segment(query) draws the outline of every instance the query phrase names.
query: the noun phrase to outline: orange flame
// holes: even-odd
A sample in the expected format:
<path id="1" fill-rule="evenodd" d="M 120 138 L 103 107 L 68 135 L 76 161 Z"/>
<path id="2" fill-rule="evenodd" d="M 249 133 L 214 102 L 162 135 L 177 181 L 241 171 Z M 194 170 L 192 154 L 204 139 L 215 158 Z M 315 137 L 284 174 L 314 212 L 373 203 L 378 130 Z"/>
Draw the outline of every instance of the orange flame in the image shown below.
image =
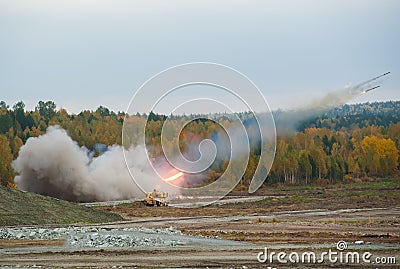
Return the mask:
<path id="1" fill-rule="evenodd" d="M 163 179 L 166 183 L 167 182 L 175 180 L 183 176 L 184 174 L 182 172 L 178 172 L 178 173 L 170 177 Z"/>

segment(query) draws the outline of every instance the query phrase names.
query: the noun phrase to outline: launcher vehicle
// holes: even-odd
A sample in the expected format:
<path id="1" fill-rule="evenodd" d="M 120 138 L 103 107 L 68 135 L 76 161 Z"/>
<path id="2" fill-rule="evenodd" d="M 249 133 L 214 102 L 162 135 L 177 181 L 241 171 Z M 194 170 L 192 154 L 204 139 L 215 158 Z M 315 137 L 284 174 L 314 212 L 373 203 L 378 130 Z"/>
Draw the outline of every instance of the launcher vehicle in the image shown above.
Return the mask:
<path id="1" fill-rule="evenodd" d="M 167 202 L 168 194 L 168 193 L 155 190 L 152 191 L 154 192 L 146 192 L 146 196 L 143 200 L 143 203 L 147 206 L 168 206 L 168 200 Z"/>

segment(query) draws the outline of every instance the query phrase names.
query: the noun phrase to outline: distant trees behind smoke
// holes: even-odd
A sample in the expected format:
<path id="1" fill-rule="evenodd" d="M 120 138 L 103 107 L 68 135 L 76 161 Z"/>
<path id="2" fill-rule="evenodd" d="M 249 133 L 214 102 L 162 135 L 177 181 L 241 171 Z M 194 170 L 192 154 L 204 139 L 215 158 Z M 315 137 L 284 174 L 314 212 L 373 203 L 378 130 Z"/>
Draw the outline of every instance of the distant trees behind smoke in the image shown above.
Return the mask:
<path id="1" fill-rule="evenodd" d="M 336 183 L 362 177 L 381 177 L 399 175 L 400 125 L 400 102 L 383 102 L 348 105 L 328 112 L 318 117 L 299 124 L 299 131 L 295 133 L 278 133 L 276 157 L 266 184 L 295 184 Z M 80 145 L 92 150 L 99 144 L 110 145 L 122 143 L 121 138 L 122 127 L 125 116 L 124 112 L 116 113 L 101 105 L 96 111 L 85 110 L 78 114 L 68 114 L 65 109 L 56 110 L 56 104 L 51 101 L 40 101 L 34 111 L 25 111 L 25 105 L 21 100 L 11 107 L 0 100 L 0 180 L 3 185 L 13 186 L 14 173 L 10 162 L 17 157 L 19 149 L 30 137 L 36 137 L 45 133 L 48 126 L 58 125 L 67 130 L 69 135 Z M 186 126 L 179 139 L 180 149 L 189 153 L 189 148 L 205 138 L 215 139 L 217 134 L 221 134 L 219 126 L 210 120 L 196 120 Z M 161 129 L 167 116 L 155 114 L 151 112 L 148 119 L 146 140 L 150 146 L 152 156 L 159 156 L 163 153 L 160 144 Z M 250 143 L 252 147 L 248 167 L 238 188 L 246 189 L 256 168 L 260 146 L 257 139 L 252 136 Z M 222 174 L 228 163 L 228 154 L 225 159 L 219 160 L 202 176 L 202 184 L 212 181 Z M 238 116 L 244 121 L 247 129 L 253 120 L 251 113 L 242 113 Z M 175 122 L 185 121 L 199 115 L 189 115 L 185 116 L 169 115 Z M 127 120 L 134 122 L 144 121 L 146 115 L 128 115 Z M 217 115 L 229 126 L 231 122 L 231 115 L 223 114 Z M 134 139 L 139 130 L 130 130 Z M 171 143 L 178 138 L 171 137 L 166 143 Z"/>
<path id="2" fill-rule="evenodd" d="M 348 130 L 366 127 L 373 125 L 385 127 L 388 127 L 400 121 L 400 101 L 389 101 L 387 102 L 379 102 L 350 105 L 346 104 L 339 108 L 333 109 L 316 118 L 305 121 L 300 124 L 299 131 L 303 131 L 307 128 L 314 127 L 319 128 L 324 127 L 329 129 L 338 130 L 343 129 Z"/>

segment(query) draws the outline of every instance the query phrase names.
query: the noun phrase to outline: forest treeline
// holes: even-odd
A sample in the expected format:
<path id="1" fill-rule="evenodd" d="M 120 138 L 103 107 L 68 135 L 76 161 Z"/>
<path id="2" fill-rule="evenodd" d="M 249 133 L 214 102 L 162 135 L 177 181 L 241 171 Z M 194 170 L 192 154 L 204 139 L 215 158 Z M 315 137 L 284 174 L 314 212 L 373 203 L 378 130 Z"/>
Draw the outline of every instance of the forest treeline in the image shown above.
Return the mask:
<path id="1" fill-rule="evenodd" d="M 400 102 L 378 102 L 343 106 L 328 112 L 316 118 L 304 121 L 297 132 L 278 134 L 275 159 L 270 173 L 265 184 L 331 184 L 366 177 L 386 177 L 399 175 L 400 125 Z M 94 111 L 85 110 L 78 114 L 70 114 L 64 109 L 56 109 L 56 104 L 51 101 L 40 101 L 33 111 L 25 111 L 25 103 L 21 101 L 10 107 L 4 102 L 0 102 L 0 178 L 3 185 L 13 186 L 14 173 L 11 163 L 17 157 L 20 147 L 31 137 L 36 137 L 45 133 L 48 126 L 58 125 L 65 129 L 74 141 L 94 152 L 101 145 L 122 144 L 121 132 L 124 120 L 140 123 L 146 120 L 147 115 L 127 115 L 123 112 L 116 113 L 102 106 Z M 167 148 L 177 139 L 182 152 L 190 152 L 190 147 L 205 138 L 221 140 L 226 135 L 214 121 L 205 119 L 198 119 L 186 125 L 179 138 L 171 137 L 166 140 Z M 154 157 L 162 156 L 161 142 L 161 129 L 167 116 L 150 113 L 146 130 L 146 140 L 152 150 Z M 251 138 L 251 149 L 248 167 L 239 184 L 239 188 L 245 188 L 249 183 L 256 168 L 260 152 L 259 139 Z M 214 180 L 223 173 L 228 163 L 229 155 L 225 158 L 221 158 L 203 174 L 203 184 Z M 252 113 L 241 113 L 239 116 L 247 128 L 251 129 L 253 118 Z M 169 118 L 178 125 L 195 117 L 195 115 L 177 116 L 170 115 Z M 220 118 L 228 126 L 232 126 L 231 115 L 220 114 L 214 116 Z M 134 130 L 134 125 L 130 124 L 133 140 L 138 130 Z"/>

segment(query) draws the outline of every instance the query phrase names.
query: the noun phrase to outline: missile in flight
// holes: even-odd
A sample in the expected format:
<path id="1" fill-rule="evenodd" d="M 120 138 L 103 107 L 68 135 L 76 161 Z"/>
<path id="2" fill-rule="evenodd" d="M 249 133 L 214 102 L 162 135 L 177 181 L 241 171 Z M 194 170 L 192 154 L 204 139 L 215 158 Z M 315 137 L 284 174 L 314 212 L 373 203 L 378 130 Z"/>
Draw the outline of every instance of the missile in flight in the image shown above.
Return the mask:
<path id="1" fill-rule="evenodd" d="M 365 90 L 364 91 L 363 93 L 366 93 L 373 90 L 378 88 L 382 86 L 379 85 Z"/>
<path id="2" fill-rule="evenodd" d="M 383 74 L 368 80 L 359 84 L 355 86 L 350 89 L 350 93 L 355 95 L 364 94 L 380 87 L 380 85 L 372 85 L 374 84 L 378 81 L 377 80 L 385 76 L 390 74 L 392 72 L 387 72 Z"/>

